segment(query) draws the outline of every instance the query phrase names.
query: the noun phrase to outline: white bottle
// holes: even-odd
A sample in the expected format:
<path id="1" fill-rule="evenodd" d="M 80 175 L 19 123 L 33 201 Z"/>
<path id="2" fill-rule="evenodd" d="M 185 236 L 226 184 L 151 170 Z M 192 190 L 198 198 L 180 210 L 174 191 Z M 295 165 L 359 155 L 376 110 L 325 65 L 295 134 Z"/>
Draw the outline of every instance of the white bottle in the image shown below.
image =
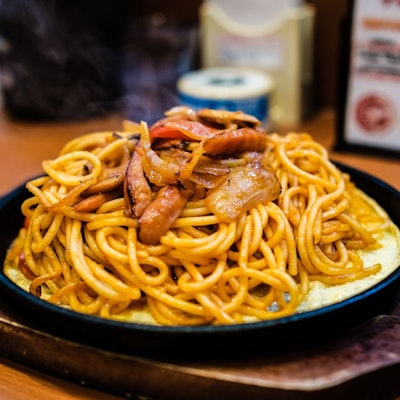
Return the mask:
<path id="1" fill-rule="evenodd" d="M 309 113 L 311 105 L 311 98 L 310 94 L 313 76 L 312 65 L 312 38 L 315 12 L 313 7 L 298 0 L 246 0 L 245 4 L 243 0 L 205 0 L 200 9 L 200 28 L 202 68 L 229 66 L 237 66 L 255 68 L 264 72 L 274 79 L 275 89 L 271 100 L 270 117 L 273 126 L 294 126 L 300 122 L 305 114 Z"/>

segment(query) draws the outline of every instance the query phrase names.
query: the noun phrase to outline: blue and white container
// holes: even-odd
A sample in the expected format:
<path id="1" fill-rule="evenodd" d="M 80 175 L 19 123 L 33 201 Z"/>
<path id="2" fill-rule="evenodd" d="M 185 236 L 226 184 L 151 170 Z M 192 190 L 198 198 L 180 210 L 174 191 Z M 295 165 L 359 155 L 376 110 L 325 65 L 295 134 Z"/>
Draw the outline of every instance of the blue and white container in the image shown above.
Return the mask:
<path id="1" fill-rule="evenodd" d="M 261 72 L 245 68 L 227 67 L 217 67 L 195 71 L 184 74 L 178 81 L 177 87 L 180 103 L 196 110 L 203 108 L 221 109 L 231 111 L 236 111 L 240 110 L 259 119 L 265 127 L 269 127 L 269 112 L 270 100 L 274 86 L 272 78 Z"/>

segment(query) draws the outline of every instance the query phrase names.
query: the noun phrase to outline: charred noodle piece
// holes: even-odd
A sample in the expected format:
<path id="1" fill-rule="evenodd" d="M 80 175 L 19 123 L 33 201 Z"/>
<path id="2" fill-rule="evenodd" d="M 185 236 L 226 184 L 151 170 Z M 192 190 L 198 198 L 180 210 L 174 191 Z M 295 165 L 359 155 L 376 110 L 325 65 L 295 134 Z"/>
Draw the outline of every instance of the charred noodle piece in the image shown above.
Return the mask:
<path id="1" fill-rule="evenodd" d="M 32 280 L 36 278 L 36 276 L 29 267 L 25 259 L 25 256 L 22 250 L 21 253 L 19 255 L 18 261 L 18 265 L 19 269 L 22 273 L 27 279 Z"/>
<path id="2" fill-rule="evenodd" d="M 140 225 L 139 236 L 140 240 L 145 244 L 153 245 L 158 243 L 162 235 L 166 233 L 179 216 L 186 203 L 186 199 L 181 194 L 178 188 L 172 184 L 161 188 L 153 202 L 148 206 L 139 220 Z"/>
<path id="3" fill-rule="evenodd" d="M 203 146 L 206 153 L 215 155 L 220 154 L 227 154 L 225 155 L 237 154 L 249 151 L 263 152 L 266 148 L 267 142 L 267 136 L 265 132 L 261 130 L 256 130 L 252 128 L 246 127 L 244 128 L 224 131 L 204 141 Z"/>
<path id="4" fill-rule="evenodd" d="M 141 216 L 146 208 L 151 202 L 152 194 L 150 186 L 143 172 L 142 157 L 137 148 L 135 149 L 126 171 L 124 185 L 124 193 L 128 208 L 132 211 L 132 216 L 137 218 Z"/>

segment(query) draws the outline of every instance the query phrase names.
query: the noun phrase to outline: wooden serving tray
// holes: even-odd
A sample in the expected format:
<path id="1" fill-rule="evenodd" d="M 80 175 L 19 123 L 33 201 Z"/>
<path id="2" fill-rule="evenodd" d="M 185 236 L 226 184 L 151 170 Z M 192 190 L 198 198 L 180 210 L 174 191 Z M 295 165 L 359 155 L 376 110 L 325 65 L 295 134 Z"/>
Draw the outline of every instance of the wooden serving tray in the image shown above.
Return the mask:
<path id="1" fill-rule="evenodd" d="M 321 345 L 285 354 L 264 354 L 256 356 L 221 358 L 216 354 L 214 359 L 202 360 L 148 358 L 110 352 L 62 339 L 36 329 L 4 304 L 0 304 L 0 351 L 2 355 L 39 370 L 61 378 L 128 398 L 142 396 L 154 399 L 194 400 L 233 399 L 297 399 L 351 400 L 370 399 L 394 399 L 400 395 L 400 299 L 396 299 L 396 306 L 391 314 L 379 316 L 345 335 Z M 177 349 L 177 353 L 181 351 L 190 353 L 190 349 Z"/>

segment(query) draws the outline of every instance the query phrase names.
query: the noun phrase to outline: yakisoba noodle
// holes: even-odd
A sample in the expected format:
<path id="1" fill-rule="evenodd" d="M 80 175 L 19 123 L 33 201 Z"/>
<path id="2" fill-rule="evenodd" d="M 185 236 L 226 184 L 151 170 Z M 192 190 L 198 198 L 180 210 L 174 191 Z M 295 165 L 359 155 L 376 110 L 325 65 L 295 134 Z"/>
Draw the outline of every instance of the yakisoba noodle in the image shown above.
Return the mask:
<path id="1" fill-rule="evenodd" d="M 15 266 L 22 250 L 26 275 L 29 279 L 29 290 L 36 295 L 79 312 L 124 320 L 173 325 L 228 324 L 277 318 L 294 314 L 309 293 L 312 282 L 318 281 L 331 286 L 355 281 L 379 273 L 381 264 L 364 265 L 359 249 L 373 251 L 379 247 L 379 237 L 395 228 L 385 213 L 376 213 L 372 204 L 329 159 L 326 150 L 307 134 L 269 135 L 263 158 L 278 178 L 281 189 L 278 199 L 255 205 L 232 221 L 224 222 L 211 212 L 204 198 L 188 200 L 174 223 L 155 245 L 142 243 L 139 237 L 139 220 L 129 215 L 126 198 L 123 191 L 102 199 L 101 204 L 94 212 L 81 211 L 77 203 L 88 189 L 103 181 L 110 171 L 124 171 L 138 142 L 139 128 L 131 124 L 126 131 L 93 133 L 74 139 L 65 146 L 57 159 L 42 163 L 46 175 L 28 182 L 27 187 L 32 194 L 21 206 L 28 223 L 8 253 L 8 264 Z M 224 160 L 230 169 L 244 164 L 241 155 Z"/>

